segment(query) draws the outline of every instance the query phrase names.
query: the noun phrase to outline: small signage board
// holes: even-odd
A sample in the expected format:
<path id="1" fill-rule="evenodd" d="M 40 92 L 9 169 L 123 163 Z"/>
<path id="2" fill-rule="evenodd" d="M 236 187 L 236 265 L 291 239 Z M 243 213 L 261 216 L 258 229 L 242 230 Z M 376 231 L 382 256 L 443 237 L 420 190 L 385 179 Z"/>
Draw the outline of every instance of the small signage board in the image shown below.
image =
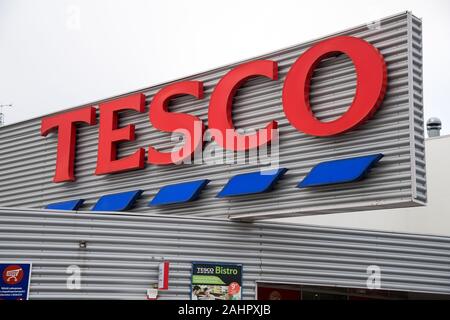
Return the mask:
<path id="1" fill-rule="evenodd" d="M 168 290 L 169 282 L 169 268 L 170 264 L 169 261 L 164 261 L 159 264 L 159 270 L 158 289 L 161 290 Z"/>
<path id="2" fill-rule="evenodd" d="M 215 263 L 209 262 L 193 262 L 192 265 L 191 292 L 191 300 L 241 300 L 242 296 L 242 264 Z"/>
<path id="3" fill-rule="evenodd" d="M 9 263 L 0 263 L 0 300 L 28 300 L 30 283 L 32 263 L 21 263 L 11 262 Z"/>
<path id="4" fill-rule="evenodd" d="M 152 288 L 148 289 L 147 290 L 147 300 L 157 300 L 158 294 L 158 289 Z"/>

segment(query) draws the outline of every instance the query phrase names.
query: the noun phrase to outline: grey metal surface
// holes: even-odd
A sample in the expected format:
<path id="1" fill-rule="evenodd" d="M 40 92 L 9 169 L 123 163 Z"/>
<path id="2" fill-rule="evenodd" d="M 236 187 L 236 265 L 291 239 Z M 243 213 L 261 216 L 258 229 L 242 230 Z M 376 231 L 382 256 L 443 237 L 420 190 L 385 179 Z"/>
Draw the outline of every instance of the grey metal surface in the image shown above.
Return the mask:
<path id="1" fill-rule="evenodd" d="M 40 136 L 40 118 L 2 127 L 0 131 L 0 206 L 41 208 L 50 203 L 80 198 L 88 200 L 82 210 L 88 210 L 101 195 L 140 188 L 146 190 L 133 211 L 168 214 L 251 219 L 379 209 L 392 207 L 421 205 L 426 203 L 422 85 L 421 22 L 409 13 L 403 13 L 382 20 L 378 23 L 365 24 L 334 35 L 350 35 L 363 38 L 379 49 L 387 62 L 389 84 L 385 100 L 374 117 L 354 131 L 332 138 L 311 137 L 296 131 L 287 121 L 282 110 L 281 91 L 285 75 L 294 61 L 310 46 L 323 38 L 259 57 L 278 61 L 280 79 L 276 81 L 257 79 L 250 81 L 237 93 L 233 116 L 237 128 L 261 128 L 271 119 L 278 120 L 280 131 L 280 165 L 290 170 L 271 193 L 237 198 L 232 200 L 216 199 L 215 195 L 231 176 L 241 173 L 254 171 L 263 166 L 253 165 L 191 165 L 160 167 L 149 165 L 143 170 L 103 176 L 94 176 L 97 153 L 98 126 L 79 128 L 76 167 L 77 182 L 58 184 L 52 183 L 55 165 L 57 134 L 52 134 L 45 138 Z M 352 101 L 355 89 L 356 77 L 351 61 L 343 55 L 323 61 L 316 70 L 311 85 L 311 103 L 317 117 L 324 121 L 336 119 Z M 323 161 L 369 154 L 382 153 L 386 155 L 366 180 L 346 185 L 300 190 L 295 186 L 315 164 Z M 147 204 L 162 186 L 192 180 L 205 178 L 212 180 L 196 202 L 188 205 L 174 205 L 162 208 L 149 208 Z M 138 147 L 154 146 L 158 149 L 166 150 L 173 145 L 167 133 L 156 131 L 149 123 L 147 113 L 123 112 L 121 124 L 136 123 L 137 141 L 120 145 L 120 155 L 130 154 Z M 212 90 L 222 75 L 237 64 L 233 64 L 187 78 L 201 80 L 205 83 L 205 99 L 198 102 L 182 96 L 174 102 L 170 110 L 189 113 L 201 118 L 206 124 L 209 98 Z M 141 91 L 147 95 L 147 108 L 153 96 L 165 83 Z"/>
<path id="2" fill-rule="evenodd" d="M 367 277 L 366 268 L 372 264 L 381 267 L 381 289 L 387 289 L 450 294 L 450 238 L 446 237 L 391 233 L 287 224 L 265 223 L 245 223 L 206 218 L 168 217 L 153 215 L 100 214 L 12 209 L 0 209 L 0 261 L 31 261 L 33 265 L 30 295 L 31 299 L 101 298 L 116 299 L 144 299 L 146 289 L 157 283 L 158 263 L 164 259 L 171 260 L 169 290 L 161 293 L 161 299 L 189 299 L 191 261 L 243 263 L 243 295 L 245 299 L 255 298 L 255 281 L 365 288 Z M 81 268 L 81 290 L 68 290 L 66 284 L 67 278 L 66 269 L 74 264 Z M 79 249 L 79 241 L 87 241 L 87 249 Z"/>

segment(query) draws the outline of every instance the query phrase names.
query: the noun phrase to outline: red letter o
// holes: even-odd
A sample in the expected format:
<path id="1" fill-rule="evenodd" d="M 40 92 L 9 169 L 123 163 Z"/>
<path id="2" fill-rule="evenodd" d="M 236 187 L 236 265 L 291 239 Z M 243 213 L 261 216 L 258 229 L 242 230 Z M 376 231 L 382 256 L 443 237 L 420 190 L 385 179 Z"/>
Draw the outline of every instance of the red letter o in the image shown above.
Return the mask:
<path id="1" fill-rule="evenodd" d="M 347 36 L 340 36 L 320 42 L 304 52 L 292 66 L 285 79 L 282 96 L 284 112 L 290 123 L 298 130 L 314 136 L 331 136 L 345 132 L 361 124 L 373 115 L 383 100 L 387 85 L 387 71 L 385 62 L 380 52 L 368 42 L 358 38 Z M 338 119 L 328 122 L 321 122 L 314 116 L 309 102 L 310 82 L 314 69 L 322 59 L 332 56 L 337 53 L 344 53 L 351 58 L 355 67 L 357 78 L 356 94 L 350 108 Z"/>

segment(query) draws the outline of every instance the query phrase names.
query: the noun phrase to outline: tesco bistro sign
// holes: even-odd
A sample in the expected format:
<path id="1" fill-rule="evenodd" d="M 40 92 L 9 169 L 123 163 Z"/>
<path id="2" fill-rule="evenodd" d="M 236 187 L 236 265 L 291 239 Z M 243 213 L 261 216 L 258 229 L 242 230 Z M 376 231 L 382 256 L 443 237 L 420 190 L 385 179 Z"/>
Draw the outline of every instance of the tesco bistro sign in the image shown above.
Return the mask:
<path id="1" fill-rule="evenodd" d="M 387 85 L 387 69 L 383 56 L 373 45 L 362 39 L 350 36 L 338 36 L 317 43 L 300 55 L 286 75 L 282 89 L 282 106 L 285 116 L 291 125 L 298 131 L 311 136 L 324 137 L 336 136 L 354 129 L 366 121 L 377 111 L 385 96 Z M 134 94 L 99 104 L 99 130 L 97 163 L 94 175 L 102 175 L 139 169 L 143 169 L 145 165 L 172 165 L 176 159 L 180 160 L 194 156 L 195 151 L 203 147 L 205 126 L 199 118 L 189 114 L 171 112 L 168 107 L 171 99 L 183 95 L 190 96 L 194 99 L 204 99 L 203 83 L 199 81 L 181 81 L 165 86 L 156 93 L 150 103 L 148 118 L 153 127 L 165 132 L 184 131 L 188 138 L 180 150 L 172 152 L 163 152 L 152 146 L 145 148 L 137 148 L 133 154 L 119 158 L 116 152 L 120 143 L 135 140 L 135 126 L 131 124 L 119 128 L 119 111 L 132 110 L 142 114 L 145 110 L 145 96 L 141 94 Z M 255 60 L 238 65 L 223 76 L 214 88 L 209 100 L 208 113 L 208 127 L 215 142 L 223 148 L 232 151 L 245 151 L 271 143 L 278 125 L 277 120 L 270 121 L 261 129 L 252 134 L 242 134 L 237 131 L 233 123 L 233 99 L 238 89 L 249 79 L 255 77 L 264 77 L 274 81 L 278 79 L 278 63 L 270 60 Z M 347 111 L 334 121 L 324 122 L 316 118 L 310 106 L 310 83 L 315 68 L 322 60 L 342 52 L 350 58 L 354 66 L 357 78 L 355 95 Z M 41 125 L 41 134 L 45 136 L 55 129 L 58 133 L 57 158 L 54 182 L 75 181 L 74 166 L 76 154 L 76 126 L 97 124 L 96 107 L 90 106 L 43 118 Z"/>

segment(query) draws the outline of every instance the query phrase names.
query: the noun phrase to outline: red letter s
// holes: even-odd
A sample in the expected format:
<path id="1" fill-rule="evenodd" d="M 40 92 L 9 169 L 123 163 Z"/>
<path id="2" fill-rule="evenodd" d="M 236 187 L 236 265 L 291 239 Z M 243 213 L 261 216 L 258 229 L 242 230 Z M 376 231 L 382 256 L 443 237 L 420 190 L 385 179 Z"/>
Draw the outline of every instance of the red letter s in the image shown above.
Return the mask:
<path id="1" fill-rule="evenodd" d="M 154 97 L 150 105 L 149 114 L 150 121 L 155 128 L 168 132 L 173 132 L 180 129 L 186 130 L 190 136 L 186 139 L 191 142 L 188 143 L 181 149 L 179 154 L 176 152 L 161 152 L 150 146 L 148 153 L 148 163 L 159 165 L 165 165 L 175 163 L 174 158 L 180 161 L 191 156 L 197 149 L 202 147 L 203 139 L 204 126 L 199 118 L 188 114 L 176 113 L 168 112 L 168 106 L 170 99 L 180 95 L 191 95 L 199 99 L 203 99 L 203 86 L 202 82 L 194 81 L 185 81 L 169 85 L 161 89 Z M 196 123 L 201 124 L 200 132 L 196 132 L 195 127 Z"/>

